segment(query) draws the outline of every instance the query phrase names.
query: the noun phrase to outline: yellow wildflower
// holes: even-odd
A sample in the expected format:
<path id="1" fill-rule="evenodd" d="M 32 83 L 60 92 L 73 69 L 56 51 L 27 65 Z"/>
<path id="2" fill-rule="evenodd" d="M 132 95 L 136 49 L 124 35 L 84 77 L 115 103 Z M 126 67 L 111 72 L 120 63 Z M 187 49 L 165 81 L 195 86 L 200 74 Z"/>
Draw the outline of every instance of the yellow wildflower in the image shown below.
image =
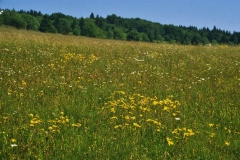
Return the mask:
<path id="1" fill-rule="evenodd" d="M 113 127 L 116 129 L 121 128 L 123 126 L 121 125 L 117 125 Z"/>
<path id="2" fill-rule="evenodd" d="M 174 145 L 174 142 L 168 137 L 166 137 L 166 139 L 168 143 L 169 146 Z"/>
<path id="3" fill-rule="evenodd" d="M 160 103 L 157 101 L 153 101 L 153 105 L 155 106 Z"/>
<path id="4" fill-rule="evenodd" d="M 119 119 L 115 116 L 114 116 L 112 117 L 110 118 L 112 119 Z"/>
<path id="5" fill-rule="evenodd" d="M 33 119 L 29 122 L 32 124 L 37 124 L 42 122 L 42 121 L 36 118 Z"/>
<path id="6" fill-rule="evenodd" d="M 52 125 L 53 128 L 58 128 L 58 126 L 56 125 Z"/>
<path id="7" fill-rule="evenodd" d="M 187 136 L 192 136 L 196 134 L 191 130 L 193 129 L 188 129 L 187 132 L 184 133 L 184 137 Z"/>
<path id="8" fill-rule="evenodd" d="M 170 112 L 168 111 L 170 111 L 169 107 L 165 106 L 164 106 L 163 110 L 166 111 Z"/>
<path id="9" fill-rule="evenodd" d="M 23 79 L 22 81 L 22 85 L 25 86 L 26 84 L 26 83 Z"/>
<path id="10" fill-rule="evenodd" d="M 209 127 L 213 127 L 215 125 L 211 123 L 210 122 Z"/>
<path id="11" fill-rule="evenodd" d="M 154 119 L 153 123 L 160 126 L 161 124 L 161 123 L 155 120 Z"/>
<path id="12" fill-rule="evenodd" d="M 175 128 L 173 132 L 172 130 L 172 134 L 180 135 L 179 134 L 181 133 L 179 132 L 183 130 L 180 128 L 176 128 L 176 130 Z"/>
<path id="13" fill-rule="evenodd" d="M 149 119 L 145 120 L 148 122 L 153 122 L 155 120 Z"/>
<path id="14" fill-rule="evenodd" d="M 111 108 L 111 112 L 115 113 L 115 108 Z"/>
<path id="15" fill-rule="evenodd" d="M 136 127 L 141 128 L 141 127 L 138 123 L 134 123 L 132 124 Z"/>
<path id="16" fill-rule="evenodd" d="M 11 143 L 16 143 L 17 142 L 16 139 L 12 138 L 11 141 Z"/>
<path id="17" fill-rule="evenodd" d="M 135 120 L 137 118 L 134 116 L 130 118 L 133 120 Z"/>
<path id="18" fill-rule="evenodd" d="M 161 105 L 163 105 L 164 101 L 160 100 L 158 103 Z"/>
<path id="19" fill-rule="evenodd" d="M 213 138 L 215 135 L 215 133 L 210 133 L 210 137 Z"/>
<path id="20" fill-rule="evenodd" d="M 225 145 L 230 146 L 230 142 L 226 141 L 225 140 Z"/>
<path id="21" fill-rule="evenodd" d="M 119 91 L 120 94 L 125 94 L 125 92 L 123 91 Z"/>
<path id="22" fill-rule="evenodd" d="M 126 117 L 125 115 L 125 119 L 128 120 L 131 118 L 127 115 Z"/>
<path id="23" fill-rule="evenodd" d="M 82 124 L 78 123 L 74 124 L 71 125 L 74 127 L 81 127 Z"/>

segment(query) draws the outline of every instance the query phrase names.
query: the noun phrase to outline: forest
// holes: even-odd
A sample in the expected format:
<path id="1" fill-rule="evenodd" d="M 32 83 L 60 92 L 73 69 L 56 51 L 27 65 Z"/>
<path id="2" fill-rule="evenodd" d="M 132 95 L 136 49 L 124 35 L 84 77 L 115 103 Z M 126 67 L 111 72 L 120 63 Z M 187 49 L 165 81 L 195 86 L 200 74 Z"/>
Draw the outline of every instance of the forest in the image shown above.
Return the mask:
<path id="1" fill-rule="evenodd" d="M 102 17 L 93 13 L 91 13 L 89 17 L 84 18 L 82 17 L 78 18 L 58 12 L 59 13 L 44 14 L 39 11 L 31 10 L 27 11 L 21 10 L 17 11 L 13 9 L 11 10 L 5 9 L 1 10 L 0 19 L 0 25 L 17 27 L 15 28 L 19 29 L 34 30 L 42 32 L 51 33 L 56 33 L 68 35 L 85 36 L 90 37 L 110 39 L 133 41 L 142 41 L 147 42 L 164 43 L 162 42 L 190 45 L 206 45 L 210 44 L 215 45 L 219 44 L 238 45 L 240 42 L 240 32 L 234 32 L 232 33 L 229 31 L 219 29 L 215 26 L 211 29 L 204 27 L 199 29 L 194 26 L 176 26 L 169 24 L 164 24 L 153 22 L 139 18 L 125 18 L 118 16 L 115 14 L 109 15 L 105 18 Z"/>

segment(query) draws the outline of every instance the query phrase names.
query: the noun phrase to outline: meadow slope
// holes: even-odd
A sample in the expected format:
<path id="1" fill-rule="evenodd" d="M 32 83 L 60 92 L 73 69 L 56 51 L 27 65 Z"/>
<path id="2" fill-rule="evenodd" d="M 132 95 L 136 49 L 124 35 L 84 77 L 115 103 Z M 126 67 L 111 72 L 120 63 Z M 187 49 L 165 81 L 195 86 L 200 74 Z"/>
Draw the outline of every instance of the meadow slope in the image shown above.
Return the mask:
<path id="1" fill-rule="evenodd" d="M 190 46 L 118 41 L 59 35 L 11 29 L 0 27 L 0 34 L 0 159 L 238 159 L 240 155 L 240 69 L 240 47 L 226 46 Z"/>

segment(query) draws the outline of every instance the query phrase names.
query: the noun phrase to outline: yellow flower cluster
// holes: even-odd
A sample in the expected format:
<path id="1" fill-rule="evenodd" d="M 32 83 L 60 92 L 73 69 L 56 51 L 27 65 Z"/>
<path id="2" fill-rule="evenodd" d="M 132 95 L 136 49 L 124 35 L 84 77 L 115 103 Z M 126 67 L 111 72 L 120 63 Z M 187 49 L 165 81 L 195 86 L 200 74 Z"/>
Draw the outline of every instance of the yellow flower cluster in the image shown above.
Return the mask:
<path id="1" fill-rule="evenodd" d="M 79 61 L 83 63 L 84 64 L 88 64 L 86 63 L 90 64 L 99 59 L 93 54 L 91 54 L 88 56 L 82 54 L 70 53 L 63 53 L 65 54 L 61 54 L 61 55 L 63 59 L 61 61 L 65 62 L 65 63 L 69 61 L 76 61 L 80 62 Z"/>
<path id="2" fill-rule="evenodd" d="M 53 119 L 55 120 L 51 120 L 47 121 L 50 123 L 59 124 L 64 124 L 69 122 L 69 120 L 68 116 L 61 116 L 58 118 Z"/>
<path id="3" fill-rule="evenodd" d="M 192 129 L 187 129 L 184 133 L 184 137 L 192 136 L 195 135 L 195 132 L 192 131 Z"/>
<path id="4" fill-rule="evenodd" d="M 191 129 L 188 129 L 184 127 L 185 128 L 177 128 L 172 131 L 172 134 L 175 135 L 176 138 L 182 138 L 182 137 L 179 137 L 183 135 L 183 137 L 184 138 L 186 138 L 190 136 L 194 136 L 196 133 L 200 133 L 199 132 L 195 132 Z"/>
<path id="5" fill-rule="evenodd" d="M 153 105 L 156 106 L 158 105 L 163 106 L 163 110 L 169 112 L 173 111 L 175 109 L 179 106 L 181 105 L 179 101 L 172 101 L 171 97 L 172 98 L 174 97 L 170 96 L 164 100 L 157 101 L 153 101 Z"/>
<path id="6" fill-rule="evenodd" d="M 50 120 L 47 122 L 51 125 L 47 128 L 52 132 L 60 132 L 60 127 L 65 124 L 69 123 L 69 119 L 68 116 L 64 116 L 64 112 L 60 112 L 59 118 L 55 118 L 54 120 Z"/>
<path id="7" fill-rule="evenodd" d="M 163 100 L 158 100 L 157 97 L 146 97 L 140 94 L 134 94 L 129 96 L 123 91 L 115 91 L 109 98 L 109 99 L 102 108 L 102 111 L 110 116 L 110 122 L 114 127 L 116 129 L 132 128 L 135 129 L 145 127 L 153 127 L 158 132 L 165 127 L 164 122 L 165 120 L 169 119 L 169 116 L 175 116 L 181 112 L 178 109 L 181 104 L 177 101 L 172 101 L 173 97 L 171 96 Z"/>
<path id="8" fill-rule="evenodd" d="M 33 114 L 29 114 L 29 115 L 32 119 L 30 121 L 30 126 L 33 127 L 36 125 L 41 123 L 42 121 L 37 114 L 36 116 L 35 114 L 35 118 Z"/>
<path id="9" fill-rule="evenodd" d="M 48 130 L 51 132 L 60 132 L 60 129 L 64 126 L 69 126 L 70 121 L 68 117 L 64 115 L 64 112 L 60 112 L 59 117 L 56 118 L 52 120 L 48 120 Z M 30 126 L 33 127 L 43 122 L 38 115 L 35 115 L 35 117 L 33 113 L 29 114 L 30 120 Z M 72 123 L 71 126 L 74 127 L 81 127 L 82 124 L 78 123 Z M 44 131 L 44 128 L 40 128 L 40 131 Z"/>
<path id="10" fill-rule="evenodd" d="M 70 61 L 72 59 L 80 61 L 83 61 L 85 58 L 86 57 L 82 54 L 68 53 L 64 53 L 66 54 L 62 54 L 62 58 L 63 57 L 65 61 Z"/>

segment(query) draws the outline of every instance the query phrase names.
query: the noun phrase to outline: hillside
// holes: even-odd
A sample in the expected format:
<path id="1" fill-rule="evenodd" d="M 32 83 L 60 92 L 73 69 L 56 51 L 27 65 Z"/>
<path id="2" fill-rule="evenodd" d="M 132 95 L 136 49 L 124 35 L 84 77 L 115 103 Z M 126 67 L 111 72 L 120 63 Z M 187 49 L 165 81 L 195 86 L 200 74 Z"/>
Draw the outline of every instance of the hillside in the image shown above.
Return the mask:
<path id="1" fill-rule="evenodd" d="M 240 89 L 240 48 L 236 46 L 221 45 L 215 46 L 201 46 L 169 44 L 111 40 L 39 32 L 0 27 L 0 116 L 0 159 L 116 159 L 156 159 L 238 159 L 240 155 L 239 149 L 240 143 L 239 119 Z"/>

